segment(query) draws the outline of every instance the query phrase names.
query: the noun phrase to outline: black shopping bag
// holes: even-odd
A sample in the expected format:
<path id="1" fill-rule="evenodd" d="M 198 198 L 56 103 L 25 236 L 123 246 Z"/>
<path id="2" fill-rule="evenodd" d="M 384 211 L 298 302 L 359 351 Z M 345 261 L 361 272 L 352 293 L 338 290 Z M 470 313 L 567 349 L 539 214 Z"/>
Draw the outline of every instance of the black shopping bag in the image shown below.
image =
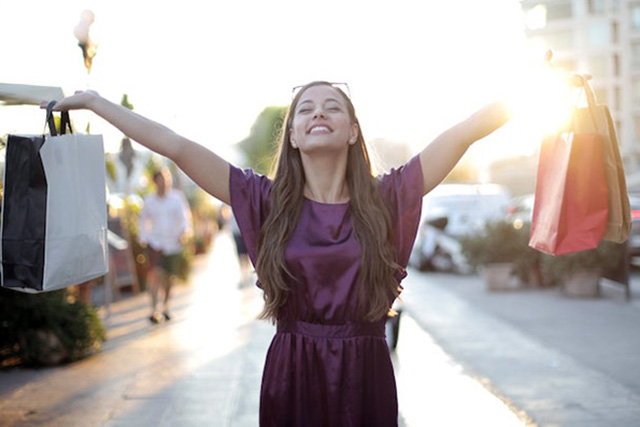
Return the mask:
<path id="1" fill-rule="evenodd" d="M 4 182 L 4 196 L 2 206 L 1 242 L 0 249 L 2 287 L 29 292 L 37 292 L 54 290 L 80 283 L 104 275 L 108 272 L 105 178 L 104 150 L 101 136 L 66 133 L 66 129 L 72 130 L 67 112 L 61 115 L 61 135 L 57 134 L 51 109 L 52 105 L 47 109 L 47 121 L 51 135 L 10 135 L 7 142 Z"/>

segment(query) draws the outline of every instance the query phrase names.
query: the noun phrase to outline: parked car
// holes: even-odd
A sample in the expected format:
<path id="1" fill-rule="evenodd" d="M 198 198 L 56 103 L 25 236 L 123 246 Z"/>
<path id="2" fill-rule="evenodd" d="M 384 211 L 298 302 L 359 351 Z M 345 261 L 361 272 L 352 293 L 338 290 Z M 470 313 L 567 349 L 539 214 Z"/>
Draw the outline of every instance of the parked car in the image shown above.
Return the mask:
<path id="1" fill-rule="evenodd" d="M 519 196 L 512 198 L 507 209 L 507 220 L 508 220 L 514 223 L 518 222 L 524 223 L 531 222 L 532 219 L 535 196 L 534 194 L 526 194 L 528 195 Z"/>
<path id="2" fill-rule="evenodd" d="M 466 273 L 471 270 L 462 253 L 460 243 L 460 238 L 473 232 L 484 226 L 487 221 L 497 219 L 502 219 L 506 216 L 510 198 L 508 190 L 503 186 L 495 184 L 441 184 L 424 197 L 421 220 L 418 232 L 409 263 L 413 267 L 423 270 L 433 269 L 440 271 L 448 271 Z"/>

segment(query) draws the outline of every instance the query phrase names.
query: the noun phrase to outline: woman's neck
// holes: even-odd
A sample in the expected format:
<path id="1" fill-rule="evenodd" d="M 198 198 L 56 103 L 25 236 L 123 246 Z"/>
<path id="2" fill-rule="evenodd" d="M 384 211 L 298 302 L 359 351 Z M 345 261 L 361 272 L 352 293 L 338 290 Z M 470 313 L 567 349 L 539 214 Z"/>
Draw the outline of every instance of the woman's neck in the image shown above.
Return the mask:
<path id="1" fill-rule="evenodd" d="M 350 201 L 350 196 L 346 180 L 346 156 L 343 158 L 328 157 L 322 158 L 314 157 L 313 159 L 303 156 L 302 160 L 305 176 L 304 196 L 309 199 L 323 203 L 331 204 L 344 203 Z"/>

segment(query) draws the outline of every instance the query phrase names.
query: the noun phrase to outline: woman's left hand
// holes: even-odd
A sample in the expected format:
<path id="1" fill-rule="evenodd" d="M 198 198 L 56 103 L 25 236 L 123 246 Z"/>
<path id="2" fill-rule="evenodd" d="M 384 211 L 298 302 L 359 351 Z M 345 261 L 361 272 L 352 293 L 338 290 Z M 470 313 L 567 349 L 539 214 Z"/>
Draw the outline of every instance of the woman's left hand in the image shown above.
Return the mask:
<path id="1" fill-rule="evenodd" d="M 553 58 L 553 52 L 550 50 L 548 50 L 545 55 L 545 62 L 547 66 L 556 71 L 560 73 L 562 78 L 568 85 L 576 87 L 581 87 L 585 85 L 593 77 L 589 74 L 581 74 L 560 69 L 554 66 L 552 62 Z"/>

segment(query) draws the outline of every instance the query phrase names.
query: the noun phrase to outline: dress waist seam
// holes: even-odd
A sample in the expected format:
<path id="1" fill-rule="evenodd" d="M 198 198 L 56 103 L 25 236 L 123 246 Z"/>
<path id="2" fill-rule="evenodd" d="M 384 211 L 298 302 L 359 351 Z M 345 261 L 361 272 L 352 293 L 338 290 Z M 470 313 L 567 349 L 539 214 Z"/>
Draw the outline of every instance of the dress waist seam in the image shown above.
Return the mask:
<path id="1" fill-rule="evenodd" d="M 368 322 L 331 325 L 305 322 L 294 320 L 279 320 L 277 323 L 277 333 L 291 333 L 320 338 L 344 338 L 369 337 L 374 337 L 385 338 L 385 322 L 378 322 L 372 323 Z"/>

